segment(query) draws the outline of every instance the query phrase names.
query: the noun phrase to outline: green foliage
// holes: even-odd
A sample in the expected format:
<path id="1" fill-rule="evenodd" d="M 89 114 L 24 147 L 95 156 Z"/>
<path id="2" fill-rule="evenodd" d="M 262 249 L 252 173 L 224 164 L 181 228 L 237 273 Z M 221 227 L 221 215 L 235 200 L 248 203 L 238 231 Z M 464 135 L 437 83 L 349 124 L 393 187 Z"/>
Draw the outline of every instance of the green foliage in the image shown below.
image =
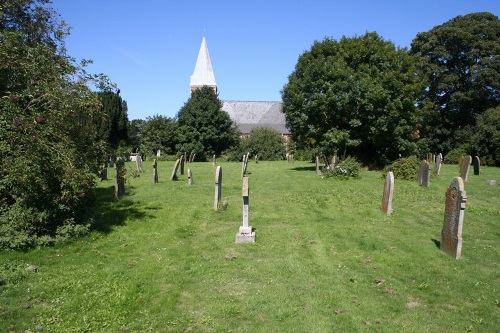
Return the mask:
<path id="1" fill-rule="evenodd" d="M 68 223 L 85 224 L 86 208 L 93 203 L 92 191 L 98 166 L 103 153 L 103 147 L 95 138 L 96 120 L 101 118 L 100 103 L 97 94 L 90 90 L 91 85 L 107 86 L 106 77 L 88 75 L 82 66 L 75 64 L 72 58 L 66 55 L 62 46 L 62 39 L 67 32 L 65 25 L 57 22 L 57 17 L 51 10 L 40 6 L 47 1 L 27 1 L 8 2 L 0 19 L 0 127 L 0 248 L 22 249 L 37 245 L 39 240 L 55 237 L 59 227 Z M 45 18 L 41 21 L 35 20 L 39 15 Z"/>
<path id="2" fill-rule="evenodd" d="M 490 13 L 483 12 L 459 16 L 426 32 L 419 33 L 411 43 L 411 53 L 419 57 L 420 61 L 419 71 L 428 79 L 428 88 L 418 101 L 423 111 L 424 126 L 421 130 L 421 135 L 430 141 L 431 150 L 446 153 L 452 149 L 467 142 L 468 137 L 461 135 L 456 131 L 475 124 L 477 116 L 484 113 L 487 109 L 499 106 L 500 99 L 500 20 Z"/>
<path id="3" fill-rule="evenodd" d="M 283 138 L 279 132 L 270 128 L 262 127 L 258 128 L 253 128 L 250 133 L 249 137 L 241 139 L 241 145 L 243 153 L 250 152 L 251 156 L 255 156 L 258 155 L 259 160 L 282 160 L 285 158 L 286 152 Z M 241 160 L 242 153 L 240 157 Z"/>
<path id="4" fill-rule="evenodd" d="M 25 265 L 17 261 L 7 260 L 0 264 L 0 287 L 9 284 L 13 284 L 18 283 L 26 279 L 28 272 Z"/>
<path id="5" fill-rule="evenodd" d="M 359 178 L 362 165 L 355 157 L 348 157 L 342 160 L 332 169 L 324 170 L 322 174 L 325 178 L 333 177 L 344 180 L 347 180 L 351 178 Z"/>
<path id="6" fill-rule="evenodd" d="M 300 56 L 297 64 L 282 92 L 283 110 L 295 141 L 305 146 L 323 149 L 329 155 L 336 151 L 342 154 L 356 156 L 365 162 L 383 164 L 390 160 L 395 160 L 400 153 L 412 154 L 415 149 L 415 142 L 418 137 L 417 126 L 418 119 L 415 110 L 415 100 L 422 92 L 424 85 L 422 78 L 415 75 L 417 61 L 403 49 L 396 48 L 393 43 L 384 40 L 375 33 L 368 33 L 363 36 L 351 38 L 343 37 L 339 42 L 328 38 L 320 42 L 315 42 L 311 48 Z"/>
<path id="7" fill-rule="evenodd" d="M 498 107 L 486 110 L 484 114 L 478 116 L 477 121 L 471 136 L 470 145 L 470 152 L 474 155 L 480 156 L 483 165 L 500 166 L 500 106 Z"/>
<path id="8" fill-rule="evenodd" d="M 392 171 L 395 179 L 408 180 L 414 180 L 418 172 L 421 161 L 415 156 L 411 156 L 406 158 L 400 158 L 384 168 L 382 177 L 385 179 L 386 174 Z"/>
<path id="9" fill-rule="evenodd" d="M 174 119 L 159 115 L 155 115 L 155 116 L 147 118 L 145 122 L 141 125 L 140 134 L 140 150 L 143 152 L 152 156 L 156 156 L 157 151 L 160 150 L 162 154 L 172 154 L 176 153 L 176 146 L 178 142 L 178 126 Z"/>
<path id="10" fill-rule="evenodd" d="M 449 164 L 458 164 L 460 159 L 464 156 L 467 155 L 467 148 L 464 144 L 455 148 L 450 151 L 443 157 L 444 163 Z"/>
<path id="11" fill-rule="evenodd" d="M 126 101 L 123 101 L 119 94 L 108 91 L 98 93 L 102 104 L 103 118 L 98 121 L 98 137 L 102 140 L 108 143 L 111 148 L 115 150 L 122 144 L 128 143 L 128 131 L 129 123 L 127 113 L 127 106 Z"/>
<path id="12" fill-rule="evenodd" d="M 192 94 L 190 98 L 180 110 L 177 115 L 177 121 L 179 128 L 179 143 L 177 146 L 177 152 L 195 152 L 197 160 L 204 160 L 213 154 L 220 155 L 238 143 L 238 134 L 235 126 L 227 113 L 222 110 L 222 104 L 214 90 L 207 86 L 205 86 L 200 89 L 195 90 Z"/>

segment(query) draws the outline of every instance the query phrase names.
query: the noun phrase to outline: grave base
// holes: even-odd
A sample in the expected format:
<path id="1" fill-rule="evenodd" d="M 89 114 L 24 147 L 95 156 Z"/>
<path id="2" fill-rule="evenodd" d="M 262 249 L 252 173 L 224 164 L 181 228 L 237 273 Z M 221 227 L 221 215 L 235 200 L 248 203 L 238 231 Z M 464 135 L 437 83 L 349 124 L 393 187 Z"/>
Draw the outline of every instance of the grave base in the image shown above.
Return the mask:
<path id="1" fill-rule="evenodd" d="M 243 227 L 243 226 L 239 228 L 239 232 L 236 235 L 235 239 L 235 243 L 254 243 L 255 241 L 255 232 L 252 232 L 252 227 Z"/>

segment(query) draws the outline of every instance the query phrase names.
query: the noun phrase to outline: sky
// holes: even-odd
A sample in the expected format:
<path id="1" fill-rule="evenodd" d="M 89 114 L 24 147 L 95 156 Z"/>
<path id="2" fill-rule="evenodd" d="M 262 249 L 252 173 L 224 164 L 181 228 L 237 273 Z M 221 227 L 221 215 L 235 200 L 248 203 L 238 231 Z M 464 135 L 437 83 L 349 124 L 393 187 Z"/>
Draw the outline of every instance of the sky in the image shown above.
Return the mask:
<path id="1" fill-rule="evenodd" d="M 66 40 L 67 53 L 78 60 L 89 59 L 94 62 L 86 70 L 91 73 L 107 75 L 119 87 L 121 97 L 127 102 L 129 120 L 142 119 L 156 115 L 174 117 L 189 99 L 189 81 L 194 69 L 203 36 L 205 35 L 217 83 L 220 100 L 263 101 L 281 101 L 281 89 L 287 83 L 300 55 L 309 50 L 314 42 L 328 37 L 338 40 L 344 36 L 349 37 L 361 36 L 368 32 L 376 32 L 386 40 L 393 42 L 396 46 L 409 48 L 417 33 L 427 31 L 457 16 L 477 12 L 489 12 L 500 17 L 500 0 L 302 0 L 200 0 L 53 0 L 52 6 L 72 29 Z"/>

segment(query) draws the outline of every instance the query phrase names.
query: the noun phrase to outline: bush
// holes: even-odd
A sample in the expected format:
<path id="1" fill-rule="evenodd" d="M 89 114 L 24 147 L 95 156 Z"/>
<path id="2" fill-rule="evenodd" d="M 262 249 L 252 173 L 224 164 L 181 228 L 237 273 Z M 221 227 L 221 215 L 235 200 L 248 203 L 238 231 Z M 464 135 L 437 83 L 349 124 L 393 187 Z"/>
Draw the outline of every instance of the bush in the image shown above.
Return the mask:
<path id="1" fill-rule="evenodd" d="M 444 157 L 444 161 L 443 162 L 447 164 L 458 164 L 461 157 L 467 155 L 467 152 L 465 147 L 464 146 L 460 146 L 456 148 L 447 153 Z"/>
<path id="2" fill-rule="evenodd" d="M 362 165 L 356 158 L 352 157 L 348 157 L 341 161 L 332 169 L 327 170 L 323 172 L 323 177 L 327 178 L 334 177 L 346 180 L 350 178 L 359 178 L 359 175 Z"/>
<path id="3" fill-rule="evenodd" d="M 252 129 L 248 138 L 244 138 L 240 140 L 240 149 L 243 153 L 250 152 L 251 156 L 255 156 L 258 155 L 259 160 L 281 160 L 285 159 L 286 152 L 283 138 L 279 132 L 273 129 L 264 127 Z M 240 159 L 242 158 L 243 154 L 241 154 Z"/>
<path id="4" fill-rule="evenodd" d="M 419 169 L 420 161 L 416 156 L 412 156 L 407 158 L 401 158 L 395 161 L 390 165 L 386 166 L 383 171 L 383 178 L 385 178 L 388 172 L 392 171 L 395 179 L 407 180 L 411 180 L 415 179 Z"/>

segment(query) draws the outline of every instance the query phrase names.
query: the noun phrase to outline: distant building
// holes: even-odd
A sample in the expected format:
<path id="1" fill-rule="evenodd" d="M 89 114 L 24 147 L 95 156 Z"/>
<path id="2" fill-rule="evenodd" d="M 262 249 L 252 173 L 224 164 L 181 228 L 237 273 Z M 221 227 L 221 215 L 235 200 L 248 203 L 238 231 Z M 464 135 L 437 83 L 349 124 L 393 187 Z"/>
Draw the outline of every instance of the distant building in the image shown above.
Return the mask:
<path id="1" fill-rule="evenodd" d="M 229 100 L 227 101 L 222 101 L 222 110 L 228 113 L 231 118 L 237 125 L 241 137 L 247 137 L 252 129 L 258 127 L 264 127 L 271 128 L 281 133 L 284 138 L 289 139 L 290 135 L 290 131 L 286 126 L 285 117 L 282 111 L 282 102 L 278 101 L 239 101 Z M 218 93 L 214 72 L 212 67 L 205 37 L 203 37 L 194 72 L 190 80 L 190 92 L 205 86 L 211 87 Z"/>

